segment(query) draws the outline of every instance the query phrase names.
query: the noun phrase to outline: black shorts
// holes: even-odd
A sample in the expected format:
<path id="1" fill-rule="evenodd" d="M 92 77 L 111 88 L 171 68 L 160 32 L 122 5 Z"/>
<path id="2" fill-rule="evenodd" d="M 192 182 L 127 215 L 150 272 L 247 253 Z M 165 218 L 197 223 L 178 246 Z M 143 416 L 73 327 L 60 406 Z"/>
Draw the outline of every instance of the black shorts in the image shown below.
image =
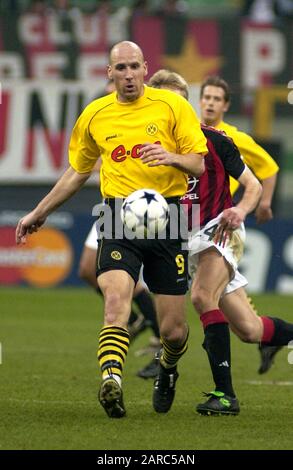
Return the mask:
<path id="1" fill-rule="evenodd" d="M 129 240 L 125 238 L 120 239 L 116 239 L 108 235 L 102 237 L 99 241 L 97 255 L 97 277 L 104 272 L 112 270 L 125 270 L 133 279 L 136 284 L 138 280 L 141 267 L 143 263 L 143 277 L 151 292 L 159 294 L 172 295 L 182 295 L 186 293 L 188 288 L 187 281 L 188 274 L 186 240 L 179 232 L 177 238 L 172 237 L 167 229 L 167 236 L 165 240 L 157 239 L 137 239 Z M 169 198 L 168 203 L 175 203 L 179 206 L 179 202 L 178 198 Z"/>

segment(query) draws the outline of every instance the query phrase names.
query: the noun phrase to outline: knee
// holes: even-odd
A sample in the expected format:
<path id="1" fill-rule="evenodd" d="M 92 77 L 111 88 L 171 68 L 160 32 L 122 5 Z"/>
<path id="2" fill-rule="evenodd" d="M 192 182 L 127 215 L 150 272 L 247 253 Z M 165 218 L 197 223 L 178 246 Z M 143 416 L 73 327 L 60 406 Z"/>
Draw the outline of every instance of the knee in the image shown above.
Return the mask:
<path id="1" fill-rule="evenodd" d="M 127 312 L 129 313 L 130 309 L 130 305 L 128 301 L 125 296 L 119 292 L 112 290 L 107 290 L 103 293 L 104 297 L 104 320 L 106 325 L 114 324 L 121 327 L 126 328 L 127 326 L 127 316 L 128 318 Z"/>
<path id="2" fill-rule="evenodd" d="M 200 314 L 206 311 L 206 306 L 210 303 L 211 297 L 210 293 L 206 290 L 201 288 L 197 288 L 192 291 L 191 296 L 191 301 L 197 312 Z"/>
<path id="3" fill-rule="evenodd" d="M 118 292 L 112 291 L 113 290 L 104 292 L 105 311 L 117 311 L 121 305 L 122 305 L 123 301 L 122 295 Z"/>
<path id="4" fill-rule="evenodd" d="M 184 342 L 186 338 L 187 334 L 187 329 L 185 325 L 175 327 L 171 328 L 167 328 L 162 325 L 161 324 L 160 332 L 162 339 L 168 343 L 169 343 L 175 347 L 180 347 Z"/>

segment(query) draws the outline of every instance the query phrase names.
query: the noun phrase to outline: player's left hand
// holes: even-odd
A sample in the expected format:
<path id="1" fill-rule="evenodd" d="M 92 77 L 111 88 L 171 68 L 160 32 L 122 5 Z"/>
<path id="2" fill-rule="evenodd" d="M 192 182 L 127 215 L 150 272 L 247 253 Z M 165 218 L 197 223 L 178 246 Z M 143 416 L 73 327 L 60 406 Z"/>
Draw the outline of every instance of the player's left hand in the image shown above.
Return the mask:
<path id="1" fill-rule="evenodd" d="M 171 166 L 174 164 L 174 155 L 166 150 L 159 144 L 155 144 L 145 143 L 141 147 L 139 152 L 141 156 L 141 160 L 144 164 L 148 164 L 149 167 L 153 167 L 162 165 Z"/>
<path id="2" fill-rule="evenodd" d="M 267 222 L 273 218 L 273 213 L 270 205 L 264 204 L 260 202 L 260 203 L 255 211 L 255 215 L 257 223 L 260 224 Z"/>

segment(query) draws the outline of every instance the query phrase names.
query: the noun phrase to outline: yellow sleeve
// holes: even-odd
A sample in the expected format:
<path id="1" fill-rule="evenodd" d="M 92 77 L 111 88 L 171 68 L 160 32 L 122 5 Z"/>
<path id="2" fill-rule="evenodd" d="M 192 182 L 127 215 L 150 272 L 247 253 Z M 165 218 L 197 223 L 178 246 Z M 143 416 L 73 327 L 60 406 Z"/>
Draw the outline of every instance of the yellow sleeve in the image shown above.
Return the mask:
<path id="1" fill-rule="evenodd" d="M 244 161 L 260 181 L 270 177 L 277 173 L 279 171 L 279 167 L 273 158 L 259 145 L 249 135 L 234 128 L 226 132 L 233 140 L 236 146 L 237 146 Z M 233 196 L 239 186 L 239 183 L 234 178 L 230 177 L 230 190 Z"/>
<path id="2" fill-rule="evenodd" d="M 87 115 L 90 113 L 83 112 L 77 121 L 73 129 L 69 145 L 69 162 L 73 169 L 79 173 L 87 173 L 92 171 L 94 167 L 96 162 L 100 155 L 98 147 L 94 140 L 89 133 L 88 129 L 88 125 L 90 117 Z"/>
<path id="3" fill-rule="evenodd" d="M 247 133 L 237 131 L 236 133 L 230 134 L 235 144 L 238 148 L 244 161 L 247 165 L 253 172 L 259 180 L 263 180 L 272 176 L 278 172 L 279 168 L 277 164 L 273 158 L 259 145 L 255 142 L 253 138 L 246 134 Z"/>
<path id="4" fill-rule="evenodd" d="M 232 196 L 234 195 L 237 190 L 239 186 L 239 184 L 237 180 L 236 180 L 231 176 L 229 177 L 230 183 L 230 191 Z"/>
<path id="5" fill-rule="evenodd" d="M 183 98 L 181 97 L 179 104 L 177 120 L 175 128 L 175 132 L 177 143 L 177 153 L 184 155 L 189 153 L 193 153 L 205 155 L 208 152 L 206 139 L 201 129 L 199 120 L 194 110 L 190 104 Z"/>

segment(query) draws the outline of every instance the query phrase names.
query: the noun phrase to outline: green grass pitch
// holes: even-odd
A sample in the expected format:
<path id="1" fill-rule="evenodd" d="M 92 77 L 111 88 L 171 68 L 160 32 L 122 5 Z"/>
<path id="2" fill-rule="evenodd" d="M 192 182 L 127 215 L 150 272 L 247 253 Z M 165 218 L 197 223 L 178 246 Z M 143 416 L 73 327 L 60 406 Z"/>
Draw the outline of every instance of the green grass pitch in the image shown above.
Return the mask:
<path id="1" fill-rule="evenodd" d="M 278 354 L 272 370 L 261 377 L 257 373 L 259 358 L 256 346 L 244 344 L 232 335 L 232 349 L 234 385 L 241 405 L 241 414 L 236 417 L 202 417 L 195 412 L 195 405 L 202 400 L 201 392 L 213 390 L 212 382 L 205 354 L 201 347 L 202 333 L 199 321 L 188 304 L 191 333 L 189 349 L 180 362 L 178 386 L 174 405 L 167 415 L 158 415 L 153 411 L 151 401 L 153 381 L 136 378 L 136 372 L 150 360 L 150 356 L 137 357 L 134 352 L 147 344 L 150 332 L 146 331 L 130 347 L 124 378 L 124 397 L 127 410 L 127 418 L 119 420 L 110 420 L 97 402 L 96 397 L 100 379 L 96 359 L 97 337 L 102 317 L 102 302 L 94 292 L 88 289 L 60 289 L 56 290 L 8 289 L 1 288 L 0 293 L 0 341 L 1 345 L 0 386 L 0 449 L 53 449 L 138 450 L 263 449 L 293 449 L 293 366 L 288 363 L 289 348 L 285 348 Z M 276 295 L 253 296 L 259 312 L 293 321 L 293 297 Z"/>

